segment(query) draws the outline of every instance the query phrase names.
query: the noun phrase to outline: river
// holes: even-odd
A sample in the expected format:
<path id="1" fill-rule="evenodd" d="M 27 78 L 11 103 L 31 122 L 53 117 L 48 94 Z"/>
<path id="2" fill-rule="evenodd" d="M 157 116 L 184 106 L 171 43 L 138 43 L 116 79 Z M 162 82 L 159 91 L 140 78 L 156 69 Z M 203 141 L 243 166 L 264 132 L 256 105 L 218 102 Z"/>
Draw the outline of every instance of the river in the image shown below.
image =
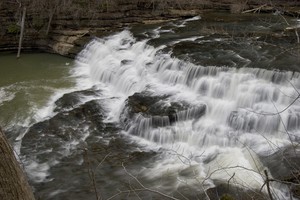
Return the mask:
<path id="1" fill-rule="evenodd" d="M 286 25 L 280 16 L 270 15 L 229 15 L 214 13 L 205 17 L 199 16 L 184 20 L 176 20 L 159 24 L 137 25 L 104 38 L 94 38 L 74 60 L 50 54 L 23 54 L 20 59 L 15 59 L 15 55 L 7 54 L 0 54 L 0 122 L 12 143 L 29 177 L 37 198 L 44 199 L 93 199 L 97 196 L 106 199 L 112 197 L 134 199 L 160 199 L 165 198 L 192 199 L 217 198 L 215 193 L 224 190 L 237 198 L 241 195 L 248 195 L 262 200 L 268 196 L 267 188 L 263 186 L 265 181 L 264 170 L 268 172 L 271 178 L 284 178 L 295 166 L 288 163 L 292 157 L 296 164 L 299 153 L 300 115 L 299 93 L 300 89 L 299 58 L 295 53 L 293 48 L 289 48 L 290 37 L 269 36 L 282 30 Z M 290 194 L 286 185 L 275 182 L 271 182 L 271 193 L 277 199 L 288 199 Z M 288 19 L 292 23 L 298 23 L 292 19 Z"/>

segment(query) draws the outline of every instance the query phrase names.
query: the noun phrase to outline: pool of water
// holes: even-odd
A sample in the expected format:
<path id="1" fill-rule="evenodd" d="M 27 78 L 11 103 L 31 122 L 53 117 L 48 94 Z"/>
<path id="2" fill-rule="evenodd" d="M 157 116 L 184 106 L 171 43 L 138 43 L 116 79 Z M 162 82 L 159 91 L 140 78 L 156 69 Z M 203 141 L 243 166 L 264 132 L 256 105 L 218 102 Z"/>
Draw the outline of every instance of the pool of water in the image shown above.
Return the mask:
<path id="1" fill-rule="evenodd" d="M 15 54 L 7 54 L 2 53 L 0 56 L 0 109 L 1 116 L 0 117 L 0 123 L 4 130 L 9 130 L 18 127 L 23 127 L 40 120 L 41 118 L 46 117 L 42 111 L 54 94 L 59 94 L 59 91 L 67 90 L 75 85 L 74 79 L 70 76 L 70 69 L 73 64 L 73 60 L 58 55 L 42 53 L 26 53 L 22 54 L 21 58 L 17 59 Z M 15 133 L 8 137 L 13 140 L 19 135 Z"/>

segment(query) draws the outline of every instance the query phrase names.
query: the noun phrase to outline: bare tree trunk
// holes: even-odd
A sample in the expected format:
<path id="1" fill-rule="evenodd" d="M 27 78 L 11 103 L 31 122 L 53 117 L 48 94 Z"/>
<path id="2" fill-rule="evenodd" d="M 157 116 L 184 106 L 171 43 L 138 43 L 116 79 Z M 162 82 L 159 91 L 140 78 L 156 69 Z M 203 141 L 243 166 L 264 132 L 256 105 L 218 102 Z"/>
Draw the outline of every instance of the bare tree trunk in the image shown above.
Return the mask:
<path id="1" fill-rule="evenodd" d="M 20 56 L 22 44 L 23 37 L 24 31 L 25 20 L 26 12 L 26 7 L 24 7 L 23 12 L 21 26 L 21 31 L 20 33 L 19 44 L 17 58 L 21 57 Z"/>
<path id="2" fill-rule="evenodd" d="M 109 12 L 109 7 L 108 0 L 106 0 L 106 12 Z"/>
<path id="3" fill-rule="evenodd" d="M 50 31 L 51 24 L 53 17 L 55 11 L 52 11 L 50 14 L 48 23 L 46 33 L 47 36 L 49 33 L 49 29 Z"/>
<path id="4" fill-rule="evenodd" d="M 0 199 L 7 200 L 34 200 L 34 196 L 25 176 L 18 162 L 15 157 L 12 149 L 8 142 L 8 141 L 0 127 Z"/>

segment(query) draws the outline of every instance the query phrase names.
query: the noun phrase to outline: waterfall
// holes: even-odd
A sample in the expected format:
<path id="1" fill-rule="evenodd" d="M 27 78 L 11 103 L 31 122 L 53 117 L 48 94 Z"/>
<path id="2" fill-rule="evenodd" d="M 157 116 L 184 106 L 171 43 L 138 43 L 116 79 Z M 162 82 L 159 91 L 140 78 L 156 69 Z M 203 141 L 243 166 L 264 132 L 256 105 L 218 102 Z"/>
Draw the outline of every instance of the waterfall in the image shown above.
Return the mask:
<path id="1" fill-rule="evenodd" d="M 119 122 L 121 118 L 128 118 L 126 113 L 128 97 L 145 91 L 149 92 L 150 96 L 163 97 L 161 101 L 162 107 L 167 107 L 175 101 L 188 106 L 176 112 L 173 120 L 167 115 L 147 115 L 137 111 L 124 128 L 127 134 L 131 135 L 138 141 L 147 143 L 150 148 L 165 149 L 164 158 L 144 173 L 152 178 L 171 171 L 176 172 L 192 166 L 197 168 L 197 176 L 201 182 L 207 180 L 207 188 L 215 181 L 226 181 L 235 174 L 234 178 L 238 184 L 250 188 L 259 189 L 265 182 L 260 174 L 265 169 L 258 157 L 272 154 L 281 147 L 287 146 L 299 141 L 300 129 L 300 102 L 299 98 L 300 86 L 300 73 L 287 72 L 254 68 L 231 68 L 227 67 L 201 66 L 181 60 L 161 51 L 165 46 L 161 46 L 156 48 L 147 44 L 147 40 L 137 41 L 128 30 L 119 33 L 103 39 L 95 39 L 89 43 L 77 58 L 77 69 L 94 84 L 104 89 L 107 96 L 114 98 L 105 105 L 110 112 L 108 120 L 113 120 Z M 185 165 L 178 157 L 189 158 L 189 165 Z M 228 170 L 221 170 L 209 176 L 212 171 L 228 167 Z M 175 156 L 169 152 L 176 152 Z"/>

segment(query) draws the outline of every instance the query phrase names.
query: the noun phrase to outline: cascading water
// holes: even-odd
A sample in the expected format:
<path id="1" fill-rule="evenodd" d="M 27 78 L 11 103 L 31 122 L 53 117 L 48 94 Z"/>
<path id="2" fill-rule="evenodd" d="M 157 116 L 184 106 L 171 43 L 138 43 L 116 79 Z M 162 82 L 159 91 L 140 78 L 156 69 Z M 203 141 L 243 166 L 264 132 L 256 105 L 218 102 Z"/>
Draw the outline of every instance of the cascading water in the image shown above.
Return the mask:
<path id="1" fill-rule="evenodd" d="M 259 190 L 264 183 L 263 172 L 266 168 L 260 161 L 260 157 L 270 155 L 284 147 L 299 143 L 300 127 L 300 103 L 299 99 L 300 83 L 300 73 L 270 71 L 263 69 L 250 68 L 204 67 L 174 58 L 169 54 L 163 53 L 164 45 L 156 48 L 147 44 L 147 40 L 137 41 L 128 30 L 103 39 L 96 39 L 89 43 L 77 58 L 76 72 L 89 80 L 91 85 L 101 88 L 104 96 L 113 98 L 105 103 L 106 110 L 109 111 L 107 120 L 124 124 L 124 133 L 131 135 L 137 141 L 153 149 L 163 149 L 162 158 L 150 167 L 144 170 L 143 174 L 150 179 L 159 179 L 167 174 L 176 177 L 172 182 L 161 182 L 161 187 L 165 189 L 176 188 L 186 185 L 202 190 L 220 182 L 226 183 L 232 178 L 232 183 L 240 187 Z M 166 109 L 174 102 L 185 105 L 170 114 L 144 114 L 149 108 L 145 107 L 131 116 L 131 121 L 124 123 L 124 119 L 129 118 L 128 97 L 142 92 L 150 97 L 158 97 L 162 98 L 156 102 Z M 280 199 L 288 198 L 283 189 L 274 184 L 272 191 Z"/>
<path id="2" fill-rule="evenodd" d="M 92 188 L 96 187 L 103 199 L 114 197 L 133 199 L 160 199 L 161 195 L 148 192 L 139 192 L 117 196 L 119 191 L 127 191 L 140 186 L 127 172 L 131 173 L 146 187 L 180 199 L 218 199 L 226 191 L 237 200 L 249 195 L 254 200 L 253 192 L 264 199 L 269 199 L 265 183 L 265 169 L 271 179 L 292 182 L 294 168 L 299 170 L 300 101 L 299 103 L 300 76 L 297 72 L 266 70 L 271 68 L 284 70 L 299 71 L 299 57 L 289 40 L 293 41 L 295 36 L 267 39 L 278 32 L 282 17 L 273 15 L 240 15 L 241 23 L 236 21 L 236 15 L 206 13 L 202 18 L 196 17 L 186 20 L 176 20 L 162 24 L 135 25 L 130 29 L 105 38 L 92 40 L 77 57 L 75 67 L 70 59 L 48 54 L 24 54 L 21 59 L 16 60 L 14 55 L 1 55 L 0 63 L 3 73 L 0 74 L 0 122 L 26 170 L 38 199 L 94 199 L 95 193 Z M 271 192 L 274 199 L 291 199 L 290 192 L 294 195 L 293 182 L 290 188 L 275 181 L 270 181 Z M 91 186 L 90 174 L 92 168 L 96 185 Z M 253 22 L 254 17 L 262 20 Z M 247 32 L 249 36 L 239 36 Z M 283 22 L 282 31 L 287 23 Z M 127 170 L 123 170 L 122 162 Z"/>

